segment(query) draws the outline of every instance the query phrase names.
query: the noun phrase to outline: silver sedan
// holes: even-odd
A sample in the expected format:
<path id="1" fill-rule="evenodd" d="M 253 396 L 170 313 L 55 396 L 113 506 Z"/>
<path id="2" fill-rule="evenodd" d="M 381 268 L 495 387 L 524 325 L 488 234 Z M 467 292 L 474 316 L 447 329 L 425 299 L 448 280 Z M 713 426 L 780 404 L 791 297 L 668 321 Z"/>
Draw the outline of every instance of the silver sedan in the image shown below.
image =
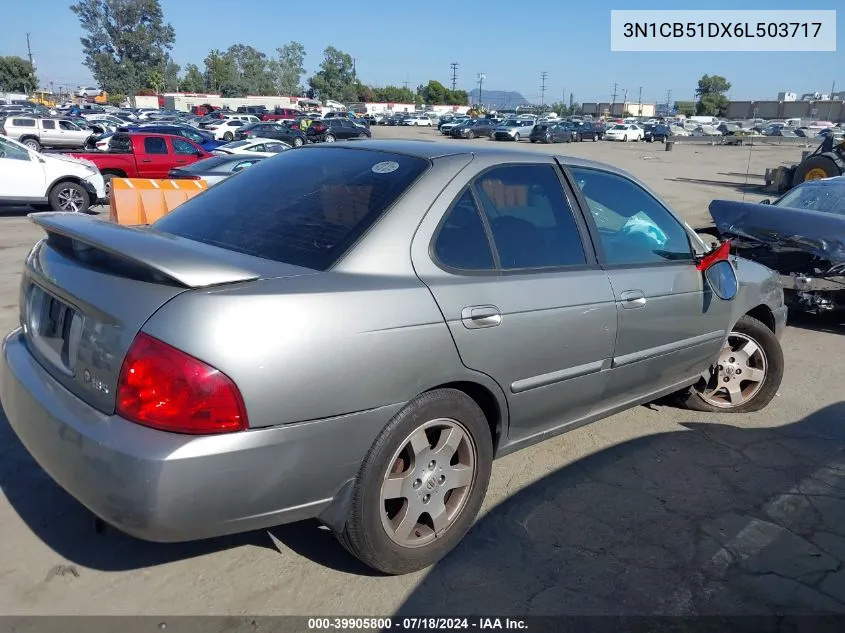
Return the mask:
<path id="1" fill-rule="evenodd" d="M 730 257 L 727 245 L 710 250 L 653 192 L 623 171 L 585 160 L 474 146 L 469 149 L 429 142 L 363 141 L 343 145 L 316 145 L 278 154 L 188 201 L 148 228 L 128 228 L 83 215 L 46 213 L 31 216 L 48 234 L 27 256 L 20 292 L 21 326 L 4 338 L 0 368 L 0 400 L 14 431 L 46 472 L 97 516 L 140 539 L 181 542 L 316 517 L 332 529 L 351 553 L 378 570 L 396 575 L 424 568 L 448 553 L 469 530 L 485 496 L 494 458 L 669 393 L 696 409 L 717 412 L 759 411 L 773 399 L 785 369 L 779 339 L 787 316 L 777 275 L 759 264 Z"/>

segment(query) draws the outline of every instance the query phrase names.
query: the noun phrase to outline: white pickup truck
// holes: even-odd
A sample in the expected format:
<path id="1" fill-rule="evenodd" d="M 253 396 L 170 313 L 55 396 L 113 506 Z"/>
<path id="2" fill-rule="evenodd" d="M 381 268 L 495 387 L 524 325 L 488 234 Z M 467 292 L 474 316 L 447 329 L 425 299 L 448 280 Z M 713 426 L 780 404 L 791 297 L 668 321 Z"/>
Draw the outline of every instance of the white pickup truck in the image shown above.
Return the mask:
<path id="1" fill-rule="evenodd" d="M 97 167 L 92 163 L 60 154 L 42 154 L 4 136 L 0 136 L 0 206 L 12 206 L 31 205 L 37 207 L 48 206 L 56 211 L 85 212 L 89 207 L 106 198 L 103 177 Z"/>

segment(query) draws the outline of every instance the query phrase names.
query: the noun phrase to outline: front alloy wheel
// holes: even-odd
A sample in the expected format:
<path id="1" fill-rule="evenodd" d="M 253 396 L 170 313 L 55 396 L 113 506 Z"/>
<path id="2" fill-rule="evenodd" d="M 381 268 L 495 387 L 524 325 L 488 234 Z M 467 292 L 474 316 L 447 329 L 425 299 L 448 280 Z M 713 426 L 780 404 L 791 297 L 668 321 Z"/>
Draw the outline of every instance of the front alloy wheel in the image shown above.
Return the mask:
<path id="1" fill-rule="evenodd" d="M 697 410 L 711 412 L 731 412 L 742 413 L 758 411 L 766 407 L 776 395 L 782 380 L 784 368 L 783 352 L 778 340 L 770 329 L 758 320 L 746 315 L 740 319 L 728 336 L 726 343 L 715 363 L 703 373 L 697 384 L 692 387 L 685 400 L 688 407 Z"/>

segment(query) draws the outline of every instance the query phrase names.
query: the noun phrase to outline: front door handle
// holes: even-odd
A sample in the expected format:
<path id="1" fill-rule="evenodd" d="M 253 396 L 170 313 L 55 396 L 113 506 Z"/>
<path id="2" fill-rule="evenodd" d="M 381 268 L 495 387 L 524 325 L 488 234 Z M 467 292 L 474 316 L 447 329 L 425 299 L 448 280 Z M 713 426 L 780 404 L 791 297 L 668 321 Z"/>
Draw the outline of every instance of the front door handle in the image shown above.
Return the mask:
<path id="1" fill-rule="evenodd" d="M 473 306 L 464 308 L 461 313 L 461 319 L 465 327 L 469 329 L 477 329 L 498 326 L 502 321 L 502 317 L 499 310 L 496 306 L 488 305 L 483 306 Z"/>
<path id="2" fill-rule="evenodd" d="M 625 291 L 621 293 L 620 298 L 623 308 L 629 309 L 636 308 L 640 308 L 645 306 L 647 302 L 643 291 L 637 290 L 633 290 L 629 291 Z"/>

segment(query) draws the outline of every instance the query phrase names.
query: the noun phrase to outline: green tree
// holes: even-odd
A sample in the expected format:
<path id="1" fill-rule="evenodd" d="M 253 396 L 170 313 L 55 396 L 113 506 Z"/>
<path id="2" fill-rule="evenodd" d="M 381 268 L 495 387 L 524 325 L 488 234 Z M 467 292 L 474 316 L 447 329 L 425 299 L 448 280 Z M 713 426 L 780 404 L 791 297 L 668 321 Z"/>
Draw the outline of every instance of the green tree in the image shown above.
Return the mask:
<path id="1" fill-rule="evenodd" d="M 421 85 L 417 88 L 417 92 L 422 98 L 425 103 L 435 105 L 448 104 L 450 100 L 450 90 L 436 80 L 430 80 L 427 85 Z"/>
<path id="2" fill-rule="evenodd" d="M 37 89 L 38 83 L 33 69 L 28 61 L 22 58 L 14 56 L 0 57 L 0 91 L 17 92 L 29 93 Z"/>
<path id="3" fill-rule="evenodd" d="M 310 87 L 323 99 L 330 99 L 342 102 L 354 101 L 357 96 L 357 78 L 353 60 L 350 55 L 329 45 L 324 51 L 324 58 L 319 70 L 308 81 Z"/>
<path id="4" fill-rule="evenodd" d="M 275 78 L 274 68 L 265 54 L 251 46 L 237 44 L 232 46 L 226 51 L 225 56 L 231 60 L 240 95 L 248 94 L 257 95 L 273 95 L 278 94 Z"/>
<path id="5" fill-rule="evenodd" d="M 300 96 L 303 92 L 302 77 L 305 73 L 304 61 L 306 54 L 305 48 L 300 42 L 293 41 L 277 49 L 278 58 L 277 63 L 277 85 L 279 94 L 289 96 Z"/>
<path id="6" fill-rule="evenodd" d="M 159 0 L 79 0 L 71 9 L 78 17 L 86 36 L 81 38 L 85 63 L 100 86 L 109 93 L 125 93 L 134 103 L 134 96 L 148 81 L 150 68 L 164 68 L 166 53 L 171 49 L 175 39 L 175 32 L 172 26 L 165 22 Z"/>
<path id="7" fill-rule="evenodd" d="M 188 64 L 185 69 L 185 75 L 181 78 L 180 87 L 183 92 L 200 93 L 205 90 L 205 80 L 197 65 L 193 64 Z"/>
<path id="8" fill-rule="evenodd" d="M 728 102 L 726 94 L 730 89 L 731 85 L 724 77 L 716 75 L 711 76 L 705 74 L 698 82 L 698 86 L 696 90 L 696 96 L 698 100 L 696 104 L 696 113 L 699 115 L 722 116 L 727 108 Z"/>
<path id="9" fill-rule="evenodd" d="M 155 68 L 148 72 L 147 86 L 153 89 L 157 93 L 163 92 L 164 80 L 164 76 L 160 69 Z"/>
<path id="10" fill-rule="evenodd" d="M 411 89 L 389 85 L 382 88 L 374 89 L 376 100 L 391 103 L 415 103 L 415 96 Z"/>
<path id="11" fill-rule="evenodd" d="M 225 53 L 217 49 L 212 49 L 204 60 L 205 70 L 205 84 L 208 90 L 214 93 L 218 93 L 225 97 L 243 96 L 242 88 L 239 83 L 234 60 Z"/>
<path id="12" fill-rule="evenodd" d="M 118 106 L 118 107 L 122 105 L 126 99 L 126 95 L 121 94 L 117 93 L 115 94 L 110 94 L 108 98 L 109 105 Z"/>
<path id="13" fill-rule="evenodd" d="M 181 69 L 180 65 L 175 62 L 168 56 L 165 62 L 163 73 L 163 92 L 169 92 L 178 90 L 180 81 L 179 74 Z"/>

